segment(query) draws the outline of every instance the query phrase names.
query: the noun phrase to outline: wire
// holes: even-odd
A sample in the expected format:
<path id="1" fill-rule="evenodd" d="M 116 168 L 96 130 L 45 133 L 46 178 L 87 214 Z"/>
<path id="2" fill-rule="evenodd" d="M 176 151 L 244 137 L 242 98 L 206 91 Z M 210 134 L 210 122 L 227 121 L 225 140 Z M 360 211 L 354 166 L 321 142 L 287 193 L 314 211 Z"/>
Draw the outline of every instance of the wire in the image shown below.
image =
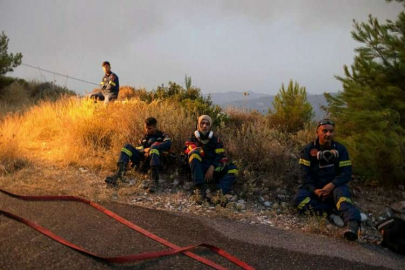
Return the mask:
<path id="1" fill-rule="evenodd" d="M 100 85 L 92 82 L 91 82 L 76 78 L 68 76 L 62 74 L 47 70 L 37 67 L 27 64 L 23 63 L 21 65 L 25 66 L 42 71 L 54 74 L 59 76 L 66 77 L 68 79 L 70 79 L 86 83 L 99 86 Z"/>

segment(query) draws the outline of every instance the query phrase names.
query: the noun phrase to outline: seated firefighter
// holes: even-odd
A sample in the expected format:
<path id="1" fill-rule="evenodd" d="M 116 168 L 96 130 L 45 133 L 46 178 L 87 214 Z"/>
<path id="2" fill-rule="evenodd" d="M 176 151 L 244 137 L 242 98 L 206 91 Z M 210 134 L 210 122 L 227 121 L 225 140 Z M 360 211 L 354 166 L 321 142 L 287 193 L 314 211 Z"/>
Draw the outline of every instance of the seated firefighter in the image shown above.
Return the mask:
<path id="1" fill-rule="evenodd" d="M 212 125 L 211 117 L 207 115 L 201 115 L 198 119 L 197 129 L 186 143 L 185 149 L 184 151 L 188 159 L 188 164 L 191 170 L 191 176 L 194 183 L 195 191 L 195 199 L 197 203 L 202 203 L 205 199 L 205 183 L 210 182 L 215 183 L 218 190 L 224 194 L 229 193 L 238 173 L 236 166 L 229 162 L 228 158 L 226 157 L 222 142 L 210 130 Z"/>
<path id="2" fill-rule="evenodd" d="M 360 225 L 361 219 L 359 210 L 354 206 L 347 183 L 351 180 L 352 170 L 352 165 L 347 150 L 343 145 L 333 141 L 335 130 L 335 123 L 327 118 L 319 122 L 316 131 L 317 139 L 309 144 L 303 149 L 299 160 L 300 168 L 300 176 L 302 184 L 298 189 L 293 201 L 294 205 L 302 213 L 309 211 L 309 213 L 325 213 L 333 217 L 335 212 L 342 217 L 347 227 L 344 233 L 344 237 L 350 241 L 358 240 L 358 230 Z"/>
<path id="3" fill-rule="evenodd" d="M 150 167 L 152 178 L 150 181 L 148 191 L 152 193 L 158 189 L 159 181 L 159 170 L 161 166 L 161 154 L 170 150 L 171 144 L 171 140 L 168 135 L 157 129 L 157 119 L 150 117 L 145 120 L 145 135 L 139 142 L 138 148 L 126 143 L 121 151 L 117 165 L 118 167 L 116 174 L 107 177 L 104 181 L 108 184 L 116 185 L 119 180 L 125 182 L 124 177 L 129 161 L 131 161 L 133 166 L 139 166 L 140 162 L 143 162 L 146 168 Z"/>
<path id="4" fill-rule="evenodd" d="M 102 64 L 102 68 L 103 68 L 105 74 L 100 84 L 101 90 L 101 91 L 97 93 L 93 93 L 88 96 L 92 99 L 103 101 L 106 104 L 117 99 L 118 98 L 119 90 L 119 79 L 117 75 L 111 71 L 111 67 L 109 62 L 105 60 Z"/>

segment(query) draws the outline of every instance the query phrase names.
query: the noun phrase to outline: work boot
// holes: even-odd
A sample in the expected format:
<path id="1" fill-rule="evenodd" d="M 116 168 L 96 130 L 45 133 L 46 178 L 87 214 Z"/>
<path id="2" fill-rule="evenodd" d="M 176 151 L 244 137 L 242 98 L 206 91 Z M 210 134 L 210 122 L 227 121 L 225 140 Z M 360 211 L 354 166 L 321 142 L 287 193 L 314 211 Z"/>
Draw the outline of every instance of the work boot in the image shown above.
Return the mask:
<path id="1" fill-rule="evenodd" d="M 158 168 L 155 166 L 151 166 L 151 180 L 150 180 L 148 192 L 151 193 L 153 193 L 158 190 L 159 186 L 159 175 Z"/>
<path id="2" fill-rule="evenodd" d="M 112 185 L 114 186 L 118 184 L 118 181 L 120 181 L 124 183 L 128 183 L 128 182 L 124 177 L 124 175 L 126 171 L 127 164 L 120 162 L 116 165 L 118 165 L 117 172 L 113 175 L 106 177 L 105 182 L 110 185 Z"/>
<path id="3" fill-rule="evenodd" d="M 196 185 L 194 192 L 194 201 L 198 204 L 202 204 L 206 199 L 206 197 L 204 185 Z"/>
<path id="4" fill-rule="evenodd" d="M 344 233 L 344 237 L 349 241 L 354 241 L 358 239 L 358 235 L 359 225 L 357 221 L 353 220 L 352 220 L 348 222 L 347 227 Z"/>

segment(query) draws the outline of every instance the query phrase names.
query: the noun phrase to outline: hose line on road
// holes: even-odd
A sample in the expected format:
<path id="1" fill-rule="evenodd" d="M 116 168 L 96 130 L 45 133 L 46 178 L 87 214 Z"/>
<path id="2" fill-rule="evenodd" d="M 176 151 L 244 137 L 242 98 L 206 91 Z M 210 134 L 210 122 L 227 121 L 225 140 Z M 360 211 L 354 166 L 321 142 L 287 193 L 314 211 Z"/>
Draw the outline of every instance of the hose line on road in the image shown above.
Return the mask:
<path id="1" fill-rule="evenodd" d="M 66 246 L 89 256 L 112 263 L 138 262 L 140 261 L 172 255 L 180 253 L 192 258 L 215 269 L 227 269 L 212 261 L 195 254 L 189 251 L 200 246 L 205 247 L 244 269 L 252 270 L 255 269 L 224 250 L 212 245 L 203 243 L 203 244 L 184 247 L 180 247 L 144 229 L 118 215 L 96 203 L 82 198 L 71 196 L 26 196 L 14 194 L 0 188 L 0 191 L 12 197 L 29 201 L 74 201 L 87 204 L 93 207 L 130 228 L 148 237 L 153 240 L 162 244 L 170 248 L 171 249 L 144 253 L 133 255 L 114 257 L 102 257 L 88 251 L 81 247 L 69 242 L 45 228 L 31 221 L 25 219 L 14 214 L 0 209 L 0 214 L 13 219 L 27 225 L 54 240 Z"/>

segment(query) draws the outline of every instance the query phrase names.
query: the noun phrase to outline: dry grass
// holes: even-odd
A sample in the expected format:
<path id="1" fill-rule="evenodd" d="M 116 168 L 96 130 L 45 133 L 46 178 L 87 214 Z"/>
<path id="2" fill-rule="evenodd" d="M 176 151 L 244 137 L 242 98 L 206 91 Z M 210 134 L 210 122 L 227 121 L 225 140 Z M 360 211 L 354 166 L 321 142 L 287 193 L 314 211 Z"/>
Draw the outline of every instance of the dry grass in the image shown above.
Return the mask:
<path id="1" fill-rule="evenodd" d="M 77 165 L 95 168 L 114 168 L 118 153 L 124 143 L 130 143 L 137 144 L 138 139 L 142 136 L 144 119 L 150 116 L 156 117 L 159 121 L 160 128 L 172 135 L 174 143 L 173 147 L 174 151 L 180 151 L 182 144 L 191 133 L 194 125 L 194 119 L 186 114 L 184 110 L 179 105 L 162 102 L 155 102 L 148 104 L 135 99 L 125 102 L 118 102 L 105 106 L 101 103 L 95 103 L 87 99 L 80 99 L 76 97 L 67 97 L 56 102 L 46 101 L 32 107 L 23 114 L 14 114 L 6 116 L 0 125 L 0 134 L 3 144 L 12 146 L 11 141 L 29 150 L 27 154 L 30 159 L 37 158 L 65 165 Z M 2 160 L 14 160 L 20 151 L 1 151 L 0 156 Z"/>
<path id="2" fill-rule="evenodd" d="M 10 98 L 9 104 L 14 104 L 14 113 L 3 114 L 3 119 L 0 123 L 0 161 L 5 171 L 10 171 L 30 162 L 46 162 L 63 166 L 79 166 L 99 170 L 111 170 L 115 168 L 118 155 L 122 146 L 126 143 L 137 144 L 139 138 L 144 134 L 143 127 L 144 119 L 151 116 L 158 119 L 160 129 L 170 134 L 173 142 L 172 150 L 176 153 L 180 153 L 184 143 L 194 130 L 197 118 L 188 112 L 179 102 L 155 101 L 148 103 L 139 100 L 138 94 L 142 94 L 142 89 L 137 90 L 125 86 L 120 93 L 120 101 L 105 106 L 104 103 L 96 103 L 86 98 L 82 99 L 74 96 L 67 96 L 55 101 L 48 100 L 34 104 L 24 99 L 24 88 L 16 84 L 6 90 L 17 93 L 22 99 Z M 250 194 L 257 187 L 269 188 L 292 182 L 298 173 L 297 160 L 299 149 L 313 137 L 310 127 L 293 135 L 280 132 L 276 129 L 270 127 L 269 119 L 259 113 L 233 109 L 229 109 L 223 123 L 215 129 L 223 141 L 228 154 L 240 169 L 243 187 Z"/>

